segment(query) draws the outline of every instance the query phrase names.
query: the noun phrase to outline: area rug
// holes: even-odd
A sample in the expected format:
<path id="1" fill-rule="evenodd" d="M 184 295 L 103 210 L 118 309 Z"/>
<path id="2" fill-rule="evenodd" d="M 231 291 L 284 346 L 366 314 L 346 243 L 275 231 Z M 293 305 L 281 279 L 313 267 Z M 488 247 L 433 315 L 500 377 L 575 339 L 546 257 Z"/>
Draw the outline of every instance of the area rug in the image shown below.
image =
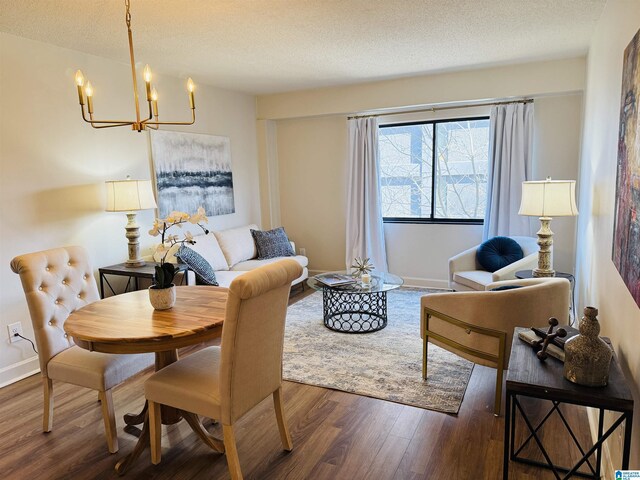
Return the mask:
<path id="1" fill-rule="evenodd" d="M 473 369 L 472 363 L 432 344 L 428 347 L 428 380 L 422 380 L 422 341 L 419 334 L 420 314 L 420 297 L 433 291 L 405 287 L 388 292 L 388 326 L 377 332 L 361 334 L 352 334 L 335 332 L 325 327 L 323 321 L 322 292 L 317 292 L 291 305 L 288 310 L 285 335 L 283 376 L 286 380 L 324 387 L 442 412 L 457 414 Z"/>

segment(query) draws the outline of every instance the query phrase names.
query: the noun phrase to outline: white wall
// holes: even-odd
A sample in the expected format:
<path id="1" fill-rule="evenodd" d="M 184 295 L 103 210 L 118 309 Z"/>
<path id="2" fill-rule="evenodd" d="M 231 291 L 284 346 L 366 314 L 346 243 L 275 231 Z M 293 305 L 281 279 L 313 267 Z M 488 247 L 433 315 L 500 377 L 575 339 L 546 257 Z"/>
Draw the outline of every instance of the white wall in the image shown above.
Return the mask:
<path id="1" fill-rule="evenodd" d="M 630 469 L 640 470 L 640 309 L 633 299 L 611 260 L 616 181 L 617 144 L 621 98 L 621 87 L 624 50 L 640 27 L 640 3 L 636 0 L 609 0 L 593 35 L 588 57 L 587 86 L 585 98 L 585 116 L 580 177 L 580 192 L 576 258 L 579 299 L 579 310 L 588 305 L 598 307 L 602 335 L 610 337 L 620 362 L 633 390 L 635 402 L 631 463 Z M 613 441 L 609 442 L 614 468 L 619 468 L 621 443 L 620 435 L 616 435 Z"/>
<path id="2" fill-rule="evenodd" d="M 151 179 L 147 134 L 134 132 L 125 127 L 95 130 L 81 120 L 73 76 L 77 68 L 81 68 L 95 87 L 95 110 L 97 118 L 134 118 L 129 66 L 82 53 L 0 33 L 0 381 L 1 385 L 38 367 L 29 343 L 23 341 L 9 345 L 6 325 L 21 320 L 26 336 L 33 338 L 28 312 L 18 277 L 9 268 L 10 261 L 16 255 L 58 246 L 75 244 L 87 247 L 95 268 L 125 261 L 127 254 L 124 227 L 126 220 L 124 214 L 104 212 L 105 200 L 104 180 L 123 179 L 128 173 L 134 178 Z M 254 97 L 199 85 L 196 92 L 197 122 L 186 131 L 230 136 L 231 141 L 236 214 L 210 218 L 210 226 L 218 229 L 260 221 L 260 215 Z M 157 76 L 161 119 L 186 119 L 190 117 L 184 79 Z M 145 211 L 138 214 L 143 252 L 148 252 L 153 242 L 146 233 L 152 222 L 155 211 Z"/>
<path id="3" fill-rule="evenodd" d="M 578 171 L 584 65 L 582 58 L 563 62 L 546 62 L 499 69 L 473 70 L 454 74 L 440 75 L 395 81 L 258 97 L 258 109 L 263 118 L 280 118 L 268 121 L 272 135 L 265 134 L 261 140 L 266 146 L 261 147 L 277 157 L 278 191 L 271 191 L 270 198 L 278 196 L 281 222 L 299 247 L 305 247 L 312 270 L 344 269 L 346 189 L 346 165 L 347 133 L 345 113 L 358 106 L 365 110 L 373 110 L 382 106 L 416 104 L 426 96 L 424 88 L 436 85 L 439 90 L 428 90 L 428 96 L 436 101 L 482 100 L 502 90 L 505 95 L 526 96 L 533 92 L 543 96 L 535 99 L 534 178 L 542 179 L 549 175 L 557 179 L 577 179 Z M 390 271 L 402 276 L 408 284 L 446 287 L 448 275 L 448 258 L 482 241 L 482 226 L 472 225 L 407 224 L 385 224 L 387 251 Z M 575 218 L 554 219 L 556 266 L 559 271 L 574 272 Z M 381 123 L 489 114 L 486 108 L 448 110 L 434 113 L 408 114 L 380 117 Z M 261 160 L 262 168 L 268 171 L 266 154 Z M 538 221 L 534 218 L 532 233 L 538 230 Z M 268 199 L 267 186 L 263 184 L 263 196 Z M 277 202 L 271 201 L 267 204 L 271 207 Z"/>

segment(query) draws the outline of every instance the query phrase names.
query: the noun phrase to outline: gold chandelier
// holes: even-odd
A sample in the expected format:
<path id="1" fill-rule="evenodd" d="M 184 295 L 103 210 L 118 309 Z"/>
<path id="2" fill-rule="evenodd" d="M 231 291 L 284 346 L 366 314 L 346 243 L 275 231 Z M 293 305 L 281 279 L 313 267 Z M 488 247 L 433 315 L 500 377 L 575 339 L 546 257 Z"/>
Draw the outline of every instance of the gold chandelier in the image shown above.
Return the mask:
<path id="1" fill-rule="evenodd" d="M 195 123 L 194 81 L 188 77 L 187 86 L 192 119 L 188 122 L 159 122 L 158 117 L 158 95 L 156 90 L 151 84 L 152 74 L 149 65 L 144 66 L 143 75 L 146 87 L 146 95 L 149 111 L 147 118 L 141 119 L 138 94 L 137 77 L 134 56 L 132 31 L 131 26 L 130 0 L 125 0 L 126 14 L 125 19 L 128 31 L 128 36 L 130 59 L 133 83 L 133 90 L 136 113 L 136 121 L 116 120 L 95 120 L 93 116 L 93 86 L 86 79 L 80 70 L 76 71 L 75 78 L 83 120 L 95 128 L 107 128 L 131 125 L 132 130 L 140 132 L 148 128 L 157 129 L 159 125 L 191 125 Z M 85 97 L 89 117 L 87 118 L 85 110 Z"/>

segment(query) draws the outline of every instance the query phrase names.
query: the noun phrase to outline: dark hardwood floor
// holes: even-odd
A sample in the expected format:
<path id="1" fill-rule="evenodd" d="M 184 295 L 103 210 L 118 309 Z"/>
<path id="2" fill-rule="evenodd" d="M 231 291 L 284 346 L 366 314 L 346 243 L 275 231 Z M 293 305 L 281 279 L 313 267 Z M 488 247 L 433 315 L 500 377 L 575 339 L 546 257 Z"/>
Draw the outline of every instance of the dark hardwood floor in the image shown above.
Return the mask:
<path id="1" fill-rule="evenodd" d="M 498 479 L 502 477 L 502 458 L 504 419 L 493 415 L 495 370 L 476 365 L 459 414 L 455 416 L 312 386 L 288 382 L 284 386 L 285 407 L 294 447 L 291 453 L 282 452 L 271 398 L 267 399 L 240 421 L 236 432 L 240 462 L 245 478 L 262 479 L 458 479 Z M 139 411 L 143 403 L 143 382 L 151 372 L 144 372 L 114 390 L 120 452 L 111 456 L 107 450 L 100 410 L 96 392 L 60 383 L 54 385 L 55 406 L 53 432 L 42 434 L 42 393 L 40 375 L 30 377 L 0 390 L 0 479 L 116 479 L 115 462 L 132 449 L 136 439 L 123 431 L 122 414 Z M 228 479 L 229 475 L 225 456 L 210 451 L 183 422 L 163 429 L 163 456 L 161 465 L 152 466 L 148 449 L 124 478 L 136 479 Z M 553 419 L 543 428 L 542 437 L 553 458 L 578 458 L 578 452 L 564 433 L 560 420 Z M 581 407 L 562 408 L 583 444 L 590 444 L 586 411 Z M 511 463 L 510 474 L 515 479 L 553 479 L 551 472 L 532 467 Z M 546 404 L 528 401 L 526 406 L 540 418 L 546 413 Z M 542 460 L 535 444 L 525 450 L 531 457 Z M 216 435 L 223 436 L 218 424 L 207 427 Z M 307 295 L 309 291 L 292 297 L 292 303 Z M 520 438 L 525 433 L 519 424 Z"/>

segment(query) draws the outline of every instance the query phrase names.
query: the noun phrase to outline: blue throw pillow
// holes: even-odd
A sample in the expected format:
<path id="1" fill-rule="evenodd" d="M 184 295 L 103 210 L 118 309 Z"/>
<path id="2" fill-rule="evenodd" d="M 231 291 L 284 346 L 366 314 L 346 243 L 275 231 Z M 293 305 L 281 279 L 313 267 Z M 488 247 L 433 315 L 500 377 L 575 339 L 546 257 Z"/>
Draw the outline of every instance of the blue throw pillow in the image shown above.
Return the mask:
<path id="1" fill-rule="evenodd" d="M 489 291 L 502 291 L 515 289 L 522 288 L 522 286 L 520 285 L 504 285 L 492 289 Z"/>
<path id="2" fill-rule="evenodd" d="M 294 256 L 295 253 L 283 227 L 279 227 L 268 231 L 250 230 L 256 246 L 258 259 L 269 259 L 279 257 Z"/>
<path id="3" fill-rule="evenodd" d="M 191 248 L 182 245 L 177 252 L 175 256 L 179 258 L 181 262 L 187 265 L 196 275 L 196 283 L 202 285 L 210 285 L 217 286 L 219 285 L 216 279 L 215 272 L 207 260 Z"/>
<path id="4" fill-rule="evenodd" d="M 523 258 L 524 254 L 522 249 L 516 241 L 510 238 L 502 236 L 497 236 L 486 241 L 479 246 L 476 253 L 476 258 L 479 264 L 486 270 L 490 272 L 494 272 L 502 268 Z"/>

